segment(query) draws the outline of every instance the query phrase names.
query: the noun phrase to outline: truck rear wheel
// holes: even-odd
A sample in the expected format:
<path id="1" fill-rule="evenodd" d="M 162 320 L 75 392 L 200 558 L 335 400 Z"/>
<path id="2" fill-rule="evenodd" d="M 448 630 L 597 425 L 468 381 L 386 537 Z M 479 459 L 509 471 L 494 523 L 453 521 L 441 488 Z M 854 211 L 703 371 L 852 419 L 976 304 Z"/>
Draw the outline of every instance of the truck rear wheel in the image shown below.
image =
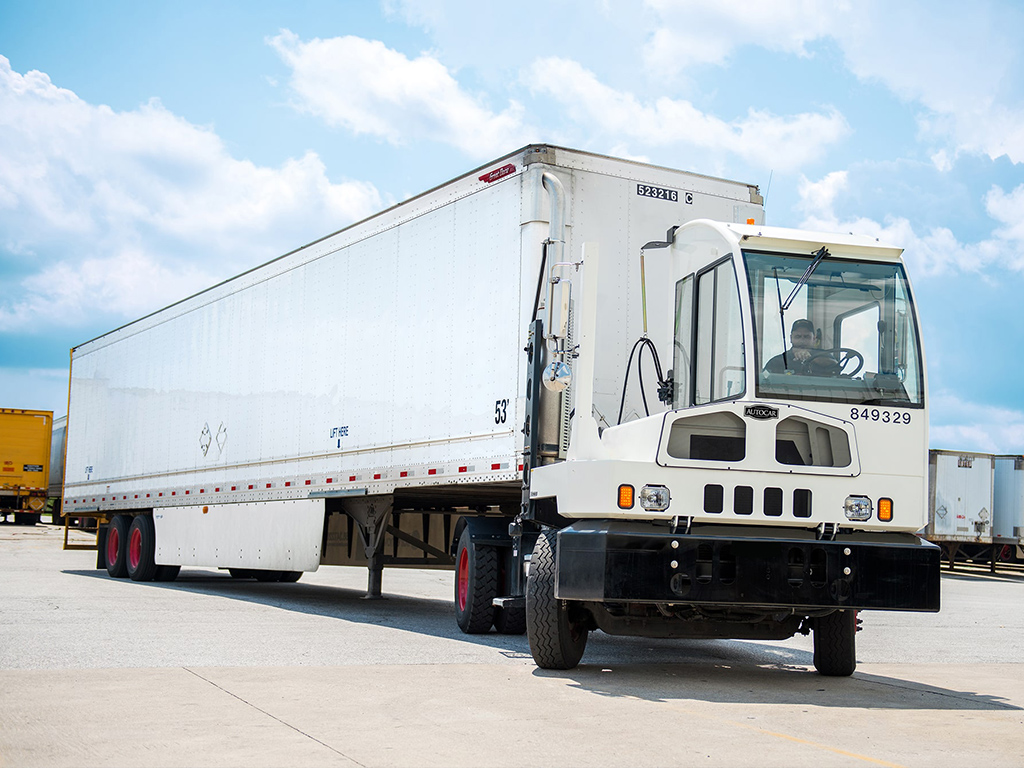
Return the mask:
<path id="1" fill-rule="evenodd" d="M 114 578 L 124 578 L 128 576 L 127 562 L 128 532 L 130 525 L 130 518 L 125 515 L 115 515 L 111 520 L 107 529 L 105 552 L 105 564 L 108 575 Z"/>
<path id="2" fill-rule="evenodd" d="M 141 582 L 150 581 L 154 578 L 157 568 L 155 561 L 155 528 L 152 518 L 145 515 L 139 515 L 134 518 L 129 529 L 128 536 L 127 561 L 126 562 L 128 575 L 132 580 Z"/>
<path id="3" fill-rule="evenodd" d="M 493 602 L 498 590 L 498 565 L 497 552 L 493 547 L 473 545 L 468 527 L 463 530 L 459 540 L 456 559 L 455 600 L 455 612 L 458 625 L 463 632 L 469 634 L 480 634 L 488 632 L 494 622 L 495 612 Z"/>
<path id="4" fill-rule="evenodd" d="M 856 632 L 856 612 L 852 610 L 839 610 L 825 616 L 815 619 L 813 638 L 813 663 L 816 670 L 824 676 L 851 676 L 856 668 L 855 638 Z"/>
<path id="5" fill-rule="evenodd" d="M 282 571 L 279 581 L 287 583 L 293 583 L 299 581 L 303 574 L 303 571 Z"/>
<path id="6" fill-rule="evenodd" d="M 257 569 L 252 572 L 258 582 L 276 582 L 282 579 L 283 572 L 278 570 L 264 570 Z"/>
<path id="7" fill-rule="evenodd" d="M 555 598 L 557 537 L 555 531 L 544 531 L 538 538 L 530 563 L 526 593 L 526 620 L 530 649 L 536 664 L 543 669 L 571 669 L 576 667 L 583 656 L 588 636 L 588 628 L 582 620 L 571 618 L 569 606 Z"/>

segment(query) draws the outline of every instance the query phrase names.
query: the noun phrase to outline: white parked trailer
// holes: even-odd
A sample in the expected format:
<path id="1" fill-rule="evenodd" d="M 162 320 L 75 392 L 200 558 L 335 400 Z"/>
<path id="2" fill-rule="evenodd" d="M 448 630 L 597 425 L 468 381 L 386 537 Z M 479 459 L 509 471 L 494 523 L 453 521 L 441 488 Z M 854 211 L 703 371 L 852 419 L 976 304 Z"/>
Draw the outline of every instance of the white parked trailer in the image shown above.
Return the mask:
<path id="1" fill-rule="evenodd" d="M 228 568 L 234 576 L 290 580 L 323 564 L 368 564 L 371 594 L 379 594 L 384 566 L 455 567 L 455 615 L 464 632 L 529 632 L 533 656 L 542 667 L 574 667 L 592 630 L 670 636 L 775 638 L 815 630 L 815 665 L 827 675 L 853 672 L 855 612 L 860 609 L 938 610 L 938 552 L 912 535 L 925 524 L 927 418 L 924 368 L 912 298 L 898 250 L 871 239 L 767 228 L 756 187 L 557 147 L 535 144 L 73 350 L 64 501 L 66 513 L 101 519 L 100 552 L 109 574 L 141 580 L 173 578 L 182 565 Z"/>
<path id="2" fill-rule="evenodd" d="M 925 533 L 928 540 L 941 545 L 952 568 L 961 549 L 969 557 L 992 545 L 994 498 L 995 456 L 988 454 L 932 449 L 929 453 L 929 523 Z"/>
<path id="3" fill-rule="evenodd" d="M 995 562 L 996 547 L 1008 546 L 1016 549 L 1015 556 L 1024 559 L 1021 547 L 1024 542 L 1024 455 L 996 455 L 994 459 L 993 532 L 993 563 Z"/>

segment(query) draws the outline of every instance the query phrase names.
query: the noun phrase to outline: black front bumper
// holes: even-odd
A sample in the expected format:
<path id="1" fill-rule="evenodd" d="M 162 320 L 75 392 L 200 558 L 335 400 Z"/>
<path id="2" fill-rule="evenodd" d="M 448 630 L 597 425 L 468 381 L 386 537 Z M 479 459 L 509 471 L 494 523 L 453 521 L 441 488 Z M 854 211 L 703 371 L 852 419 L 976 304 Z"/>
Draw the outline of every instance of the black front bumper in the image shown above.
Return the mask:
<path id="1" fill-rule="evenodd" d="M 790 532 L 788 538 L 776 538 L 766 529 L 729 530 L 725 525 L 675 535 L 666 528 L 639 521 L 582 521 L 558 532 L 556 596 L 560 599 L 599 602 L 632 602 L 727 606 L 796 608 L 810 610 L 838 608 L 925 611 L 939 611 L 940 549 L 910 534 L 841 534 L 831 541 L 817 540 L 808 532 Z"/>

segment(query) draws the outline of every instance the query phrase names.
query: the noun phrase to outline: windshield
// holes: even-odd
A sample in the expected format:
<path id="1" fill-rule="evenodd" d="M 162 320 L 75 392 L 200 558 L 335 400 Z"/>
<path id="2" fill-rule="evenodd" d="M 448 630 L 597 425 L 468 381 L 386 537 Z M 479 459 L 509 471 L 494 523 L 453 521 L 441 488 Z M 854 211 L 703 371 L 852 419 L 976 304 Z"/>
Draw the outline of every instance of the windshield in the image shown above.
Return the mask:
<path id="1" fill-rule="evenodd" d="M 824 257 L 800 284 L 816 254 L 797 255 L 747 251 L 744 256 L 752 305 L 757 363 L 757 396 L 864 404 L 923 405 L 923 390 L 916 323 L 902 264 L 887 262 L 862 262 Z"/>

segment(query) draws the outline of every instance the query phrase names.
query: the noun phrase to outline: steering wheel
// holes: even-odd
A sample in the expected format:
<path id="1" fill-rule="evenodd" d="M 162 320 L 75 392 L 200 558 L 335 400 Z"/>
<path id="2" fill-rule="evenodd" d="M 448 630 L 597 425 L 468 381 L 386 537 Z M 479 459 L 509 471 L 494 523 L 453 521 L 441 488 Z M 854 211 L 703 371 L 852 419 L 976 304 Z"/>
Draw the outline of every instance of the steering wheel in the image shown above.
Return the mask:
<path id="1" fill-rule="evenodd" d="M 864 366 L 864 357 L 860 352 L 852 348 L 839 347 L 830 349 L 813 350 L 808 360 L 808 364 L 818 358 L 829 357 L 833 362 L 834 366 L 817 366 L 823 370 L 834 369 L 836 375 L 851 377 L 857 374 Z M 856 360 L 856 366 L 851 372 L 845 372 L 845 368 L 849 365 L 851 360 Z"/>

